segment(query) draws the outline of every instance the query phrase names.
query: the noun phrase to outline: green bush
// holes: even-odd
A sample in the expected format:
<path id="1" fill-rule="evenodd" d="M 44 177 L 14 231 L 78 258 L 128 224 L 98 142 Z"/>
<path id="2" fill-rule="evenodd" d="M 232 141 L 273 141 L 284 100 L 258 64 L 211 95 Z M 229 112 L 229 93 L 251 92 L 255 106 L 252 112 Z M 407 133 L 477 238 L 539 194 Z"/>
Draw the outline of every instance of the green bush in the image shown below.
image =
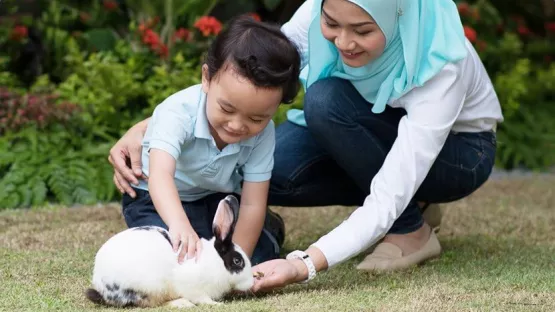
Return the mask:
<path id="1" fill-rule="evenodd" d="M 474 44 L 493 82 L 501 104 L 505 120 L 498 126 L 498 146 L 496 165 L 502 168 L 509 169 L 520 167 L 537 170 L 541 170 L 555 165 L 555 126 L 550 119 L 555 115 L 555 65 L 550 58 L 555 55 L 555 24 L 544 17 L 529 15 L 525 18 L 519 15 L 506 13 L 501 14 L 498 10 L 507 10 L 506 7 L 492 5 L 490 1 L 478 0 L 471 3 L 459 1 L 458 6 L 468 39 Z"/>
<path id="2" fill-rule="evenodd" d="M 110 148 L 110 143 L 96 144 L 89 138 L 85 137 L 80 133 L 75 133 L 58 125 L 50 129 L 47 134 L 34 126 L 15 133 L 10 133 L 0 138 L 0 147 L 3 151 L 0 155 L 0 172 L 2 176 L 0 183 L 1 194 L 0 199 L 0 209 L 43 205 L 48 202 L 58 202 L 66 205 L 79 204 L 92 204 L 113 199 L 115 194 L 112 179 L 113 170 L 105 158 Z"/>
<path id="3" fill-rule="evenodd" d="M 0 148 L 4 151 L 0 156 L 0 207 L 27 207 L 52 202 L 87 204 L 118 199 L 118 195 L 112 181 L 112 168 L 106 160 L 110 147 L 133 124 L 150 115 L 155 107 L 170 95 L 201 81 L 201 62 L 208 46 L 230 17 L 258 9 L 263 17 L 275 12 L 282 18 L 299 0 L 238 0 L 241 6 L 225 13 L 230 4 L 217 0 L 174 1 L 166 0 L 153 3 L 147 1 L 37 0 L 40 14 L 33 19 L 26 15 L 16 21 L 0 22 L 0 87 L 0 137 Z M 485 0 L 457 1 L 467 36 L 476 48 L 488 71 L 501 102 L 505 120 L 498 128 L 498 149 L 496 165 L 503 168 L 523 167 L 540 170 L 555 165 L 555 129 L 550 120 L 555 114 L 555 66 L 551 59 L 555 56 L 555 23 L 538 16 L 537 4 L 514 4 L 522 9 L 509 11 L 499 3 Z M 302 90 L 291 105 L 281 105 L 274 119 L 276 125 L 285 121 L 287 111 L 292 108 L 302 108 L 304 95 Z M 224 24 L 210 15 L 213 11 L 223 18 Z M 7 0 L 15 9 L 10 12 L 17 12 L 17 1 Z M 33 32 L 39 35 L 42 46 L 31 36 Z M 523 17 L 514 14 L 523 11 Z"/>
<path id="4" fill-rule="evenodd" d="M 134 113 L 129 107 L 133 101 L 143 96 L 143 87 L 140 81 L 142 74 L 133 72 L 126 63 L 121 63 L 110 53 L 93 53 L 82 64 L 73 67 L 74 71 L 66 80 L 58 85 L 57 92 L 62 100 L 77 103 L 83 110 L 82 116 L 85 124 L 91 127 L 106 127 L 114 130 L 114 133 L 119 133 L 121 129 L 129 127 L 133 121 Z"/>
<path id="5" fill-rule="evenodd" d="M 174 59 L 174 65 L 171 69 L 166 66 L 157 66 L 153 67 L 153 72 L 143 84 L 144 91 L 149 105 L 142 111 L 142 116 L 150 116 L 154 110 L 155 107 L 172 94 L 189 86 L 201 83 L 201 66 L 194 64 L 198 63 L 198 59 L 193 62 L 185 60 L 182 55 L 178 53 Z"/>
<path id="6" fill-rule="evenodd" d="M 517 61 L 515 67 L 506 72 L 501 72 L 496 76 L 495 87 L 504 106 L 505 122 L 500 125 L 498 135 L 499 144 L 497 161 L 506 168 L 513 168 L 522 166 L 532 169 L 542 169 L 555 165 L 555 124 L 551 121 L 555 113 L 555 63 L 546 69 L 537 69 L 533 72 L 530 60 L 525 58 Z"/>

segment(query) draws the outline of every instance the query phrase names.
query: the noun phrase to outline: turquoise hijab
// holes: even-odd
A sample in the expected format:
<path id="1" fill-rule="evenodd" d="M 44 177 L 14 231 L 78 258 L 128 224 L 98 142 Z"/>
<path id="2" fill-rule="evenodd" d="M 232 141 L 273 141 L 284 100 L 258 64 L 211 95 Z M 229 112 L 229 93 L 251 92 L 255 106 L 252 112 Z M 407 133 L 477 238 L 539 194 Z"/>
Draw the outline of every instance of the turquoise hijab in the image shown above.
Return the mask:
<path id="1" fill-rule="evenodd" d="M 378 113 L 383 112 L 388 101 L 400 97 L 412 89 L 421 86 L 440 71 L 447 63 L 456 62 L 466 57 L 465 36 L 456 5 L 453 0 L 348 0 L 363 9 L 371 15 L 385 35 L 386 45 L 382 55 L 365 66 L 354 68 L 344 64 L 334 44 L 324 38 L 320 28 L 321 11 L 323 0 L 315 0 L 311 14 L 311 22 L 308 33 L 308 65 L 301 74 L 301 80 L 305 89 L 318 80 L 328 77 L 337 77 L 350 80 L 359 93 L 369 102 L 374 104 L 371 112 Z M 307 126 L 301 110 L 290 110 L 287 115 L 289 120 L 297 124 Z"/>

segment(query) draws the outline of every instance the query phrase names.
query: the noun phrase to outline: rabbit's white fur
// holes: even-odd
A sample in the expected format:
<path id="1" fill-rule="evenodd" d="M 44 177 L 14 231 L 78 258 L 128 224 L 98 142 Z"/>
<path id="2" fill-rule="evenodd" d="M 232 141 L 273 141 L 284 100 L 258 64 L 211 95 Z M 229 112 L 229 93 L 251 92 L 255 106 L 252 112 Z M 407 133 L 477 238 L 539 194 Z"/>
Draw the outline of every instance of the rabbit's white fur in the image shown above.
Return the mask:
<path id="1" fill-rule="evenodd" d="M 253 285 L 253 278 L 249 259 L 239 246 L 235 244 L 235 250 L 241 254 L 245 263 L 245 267 L 240 273 L 232 274 L 227 270 L 222 259 L 214 247 L 215 237 L 209 240 L 201 239 L 203 246 L 199 259 L 186 259 L 181 265 L 177 261 L 177 253 L 174 253 L 169 242 L 160 231 L 168 232 L 161 228 L 150 227 L 150 231 L 133 228 L 122 231 L 111 238 L 100 248 L 96 256 L 92 283 L 95 290 L 104 298 L 106 303 L 112 305 L 125 305 L 125 302 L 144 307 L 161 305 L 165 303 L 176 306 L 188 306 L 187 302 L 179 298 L 185 299 L 194 304 L 203 303 L 214 303 L 226 293 L 233 289 L 247 291 Z M 123 297 L 129 297 L 127 302 Z"/>

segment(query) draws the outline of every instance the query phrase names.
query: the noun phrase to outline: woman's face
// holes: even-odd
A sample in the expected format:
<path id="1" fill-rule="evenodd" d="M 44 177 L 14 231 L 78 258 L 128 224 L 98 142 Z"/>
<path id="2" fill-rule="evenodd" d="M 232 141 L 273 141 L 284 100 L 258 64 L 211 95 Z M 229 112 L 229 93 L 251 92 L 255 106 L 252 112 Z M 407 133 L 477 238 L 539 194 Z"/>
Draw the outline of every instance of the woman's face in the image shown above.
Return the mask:
<path id="1" fill-rule="evenodd" d="M 321 17 L 321 28 L 323 36 L 335 45 L 345 64 L 352 67 L 360 67 L 365 65 L 382 55 L 385 48 L 386 42 L 385 36 L 373 18 L 367 12 L 357 5 L 346 0 L 324 0 Z"/>

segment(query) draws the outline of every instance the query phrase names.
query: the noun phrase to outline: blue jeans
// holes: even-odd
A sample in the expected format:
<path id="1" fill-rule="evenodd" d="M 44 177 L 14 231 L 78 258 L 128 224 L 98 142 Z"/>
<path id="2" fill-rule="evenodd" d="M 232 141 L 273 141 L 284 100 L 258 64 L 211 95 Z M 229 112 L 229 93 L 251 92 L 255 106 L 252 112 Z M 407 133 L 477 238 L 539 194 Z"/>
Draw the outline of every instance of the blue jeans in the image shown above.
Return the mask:
<path id="1" fill-rule="evenodd" d="M 328 78 L 317 82 L 310 87 L 305 95 L 304 110 L 308 128 L 302 127 L 289 122 L 279 125 L 276 130 L 275 162 L 270 190 L 269 204 L 274 205 L 295 207 L 337 205 L 361 205 L 368 194 L 371 181 L 381 167 L 396 138 L 399 121 L 407 112 L 403 109 L 387 107 L 384 112 L 377 114 L 371 112 L 372 104 L 367 102 L 348 81 L 337 78 Z M 488 178 L 493 168 L 496 149 L 496 138 L 493 131 L 475 133 L 450 133 L 440 154 L 410 203 L 391 228 L 389 233 L 403 234 L 415 231 L 422 226 L 423 220 L 420 208 L 417 202 L 436 203 L 451 202 L 469 195 L 481 186 Z"/>
<path id="2" fill-rule="evenodd" d="M 143 226 L 158 226 L 167 229 L 169 229 L 155 209 L 153 202 L 148 192 L 140 189 L 134 189 L 137 195 L 135 199 L 126 194 L 123 195 L 122 204 L 122 212 L 126 223 L 129 228 Z M 209 239 L 213 237 L 212 228 L 212 224 L 219 202 L 229 194 L 221 193 L 215 193 L 193 202 L 182 202 L 182 206 L 191 224 L 199 238 Z M 251 258 L 252 265 L 278 258 L 280 249 L 275 237 L 267 229 L 263 229 Z M 237 194 L 233 194 L 239 201 L 241 197 Z"/>

